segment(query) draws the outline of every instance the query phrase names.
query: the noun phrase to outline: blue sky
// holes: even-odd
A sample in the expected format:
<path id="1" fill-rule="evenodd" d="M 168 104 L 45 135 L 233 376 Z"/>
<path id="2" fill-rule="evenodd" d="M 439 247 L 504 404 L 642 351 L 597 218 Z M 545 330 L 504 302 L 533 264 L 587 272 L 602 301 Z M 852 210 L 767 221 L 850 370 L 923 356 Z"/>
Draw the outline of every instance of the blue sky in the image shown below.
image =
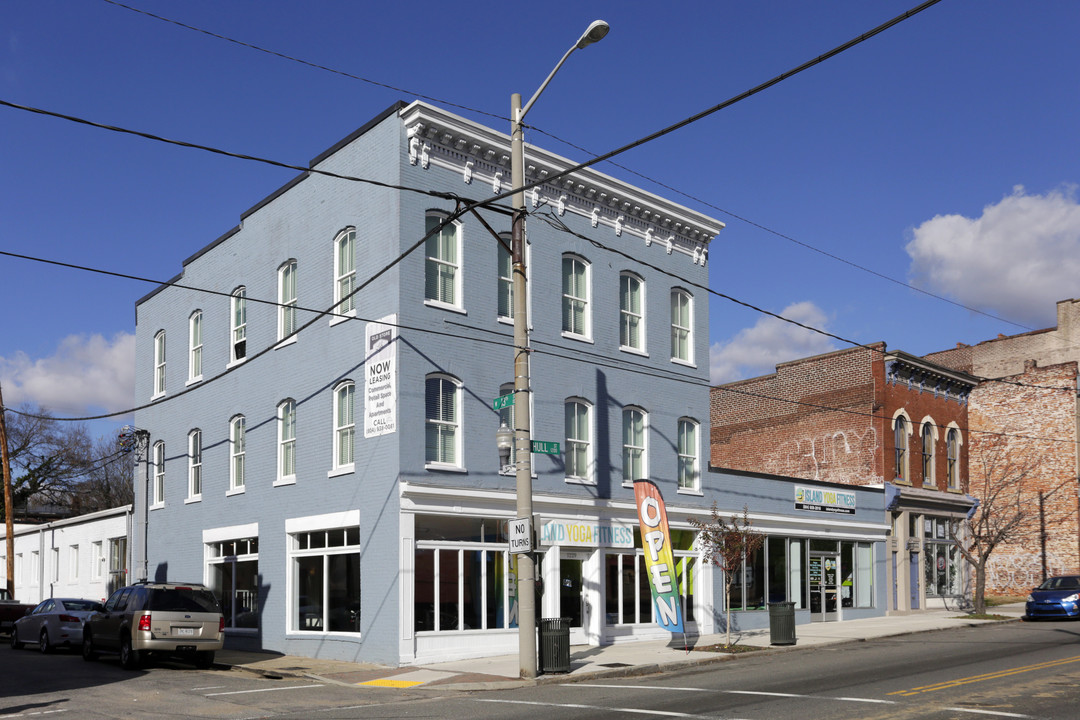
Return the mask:
<path id="1" fill-rule="evenodd" d="M 728 225 L 712 244 L 709 261 L 712 289 L 858 342 L 886 341 L 890 348 L 921 354 L 1055 324 L 1054 301 L 1080 295 L 1080 147 L 1075 128 L 1080 112 L 1080 5 L 1070 0 L 946 0 L 821 65 L 615 160 L 628 170 L 603 163 L 598 169 L 720 219 Z M 574 54 L 528 116 L 530 125 L 596 153 L 607 152 L 719 103 L 812 59 L 917 5 L 915 0 L 784 2 L 437 2 L 129 0 L 133 7 L 372 81 L 364 82 L 276 57 L 97 0 L 0 0 L 0 100 L 302 166 L 395 101 L 425 95 L 476 110 L 448 109 L 507 132 L 510 92 L 529 96 L 591 20 L 603 17 L 613 29 L 603 42 Z M 293 177 L 296 172 L 144 140 L 0 106 L 0 250 L 161 280 L 177 275 L 183 260 L 239 222 L 240 214 Z M 7 404 L 34 401 L 68 417 L 119 411 L 133 406 L 134 305 L 153 285 L 0 256 L 7 306 L 0 334 L 0 379 Z M 847 346 L 714 297 L 709 308 L 713 379 L 722 381 L 768 373 L 777 362 Z M 574 160 L 587 155 L 533 130 L 526 139 Z"/>

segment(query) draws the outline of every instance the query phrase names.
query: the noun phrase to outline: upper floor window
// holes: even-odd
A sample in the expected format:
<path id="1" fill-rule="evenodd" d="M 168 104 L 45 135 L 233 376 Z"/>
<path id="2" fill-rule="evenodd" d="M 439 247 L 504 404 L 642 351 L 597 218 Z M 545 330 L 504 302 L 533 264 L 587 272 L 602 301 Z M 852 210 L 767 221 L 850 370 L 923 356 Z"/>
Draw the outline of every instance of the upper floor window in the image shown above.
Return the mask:
<path id="1" fill-rule="evenodd" d="M 934 427 L 932 422 L 928 421 L 924 421 L 922 425 L 921 436 L 921 446 L 922 472 L 923 484 L 930 486 L 935 485 L 934 470 Z"/>
<path id="2" fill-rule="evenodd" d="M 698 423 L 688 418 L 683 418 L 678 421 L 678 448 L 678 488 L 681 490 L 700 491 L 700 476 L 698 456 L 699 449 L 698 438 Z"/>
<path id="3" fill-rule="evenodd" d="M 580 400 L 568 400 L 564 407 L 564 420 L 566 444 L 564 451 L 565 461 L 565 470 L 567 478 L 579 481 L 592 482 L 591 406 L 587 402 Z"/>
<path id="4" fill-rule="evenodd" d="M 278 339 L 282 340 L 293 334 L 296 330 L 297 310 L 297 264 L 295 260 L 290 260 L 280 267 L 278 273 Z"/>
<path id="5" fill-rule="evenodd" d="M 960 489 L 960 446 L 961 442 L 960 433 L 956 428 L 949 428 L 947 435 L 947 480 L 949 489 L 957 490 Z"/>
<path id="6" fill-rule="evenodd" d="M 905 416 L 899 415 L 894 420 L 895 473 L 896 479 L 903 482 L 909 482 L 907 466 L 907 451 L 908 435 L 907 422 Z"/>
<path id="7" fill-rule="evenodd" d="M 154 341 L 154 390 L 153 394 L 155 397 L 164 395 L 166 391 L 166 335 L 164 330 L 160 330 L 155 336 Z"/>
<path id="8" fill-rule="evenodd" d="M 230 491 L 238 491 L 244 489 L 246 481 L 246 418 L 239 414 L 230 421 Z"/>
<path id="9" fill-rule="evenodd" d="M 354 445 L 355 431 L 354 408 L 354 397 L 355 387 L 353 382 L 347 381 L 340 384 L 334 391 L 334 436 L 333 440 L 334 452 L 333 469 L 342 469 L 351 468 L 354 463 Z"/>
<path id="10" fill-rule="evenodd" d="M 231 302 L 231 314 L 230 362 L 235 362 L 246 358 L 246 287 L 239 287 L 232 293 Z"/>
<path id="11" fill-rule="evenodd" d="M 645 327 L 644 306 L 644 283 L 641 278 L 634 274 L 627 272 L 620 274 L 620 344 L 622 348 L 640 351 L 644 351 L 644 331 Z"/>
<path id="12" fill-rule="evenodd" d="M 290 399 L 283 402 L 278 406 L 278 482 L 285 482 L 294 481 L 296 474 L 295 454 L 296 434 L 296 402 Z"/>
<path id="13" fill-rule="evenodd" d="M 154 506 L 160 506 L 164 504 L 165 477 L 165 447 L 163 441 L 159 441 L 154 444 L 152 461 L 153 465 L 153 487 L 152 500 L 151 504 Z"/>
<path id="14" fill-rule="evenodd" d="M 425 285 L 425 296 L 427 301 L 454 307 L 461 307 L 461 248 L 460 225 L 454 221 L 446 224 L 426 240 Z M 444 218 L 435 214 L 429 214 L 426 219 L 426 230 L 430 233 L 444 222 Z"/>
<path id="15" fill-rule="evenodd" d="M 503 319 L 512 319 L 514 315 L 514 292 L 512 254 L 508 246 L 512 240 L 506 233 L 500 235 L 501 242 L 496 243 L 498 250 L 498 273 L 497 306 L 498 318 Z"/>
<path id="16" fill-rule="evenodd" d="M 580 257 L 567 255 L 562 259 L 562 333 L 589 339 L 591 330 L 590 313 L 590 290 L 589 263 Z"/>
<path id="17" fill-rule="evenodd" d="M 188 500 L 197 500 L 201 498 L 202 490 L 202 439 L 200 430 L 194 430 L 189 433 L 188 453 L 189 467 L 189 477 Z"/>
<path id="18" fill-rule="evenodd" d="M 456 466 L 461 467 L 461 387 L 457 380 L 449 376 L 441 375 L 427 376 L 425 389 L 426 425 L 425 459 L 428 464 Z"/>
<path id="19" fill-rule="evenodd" d="M 202 310 L 197 310 L 189 317 L 189 381 L 197 381 L 202 379 Z"/>
<path id="20" fill-rule="evenodd" d="M 672 290 L 671 295 L 671 359 L 689 363 L 694 363 L 693 348 L 693 297 L 684 290 Z"/>
<path id="21" fill-rule="evenodd" d="M 354 228 L 347 228 L 338 235 L 334 242 L 335 302 L 337 303 L 336 314 L 355 316 L 356 302 L 353 293 L 356 288 L 356 274 L 355 251 L 356 232 Z"/>
<path id="22" fill-rule="evenodd" d="M 635 407 L 629 407 L 623 409 L 623 456 L 622 471 L 624 484 L 632 484 L 635 480 L 648 478 L 647 453 L 646 443 L 647 435 L 647 415 L 642 409 Z"/>

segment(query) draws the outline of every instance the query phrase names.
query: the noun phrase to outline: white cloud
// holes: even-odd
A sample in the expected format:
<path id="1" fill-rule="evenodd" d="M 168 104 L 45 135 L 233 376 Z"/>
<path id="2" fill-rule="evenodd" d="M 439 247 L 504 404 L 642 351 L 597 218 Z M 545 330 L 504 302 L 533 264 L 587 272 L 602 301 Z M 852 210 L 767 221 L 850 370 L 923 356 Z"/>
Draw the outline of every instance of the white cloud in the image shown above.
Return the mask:
<path id="1" fill-rule="evenodd" d="M 712 384 L 722 383 L 773 372 L 778 363 L 831 351 L 836 348 L 830 338 L 821 334 L 766 315 L 752 327 L 739 331 L 732 340 L 725 343 L 719 342 L 713 344 L 710 349 L 710 375 Z M 778 314 L 784 317 L 818 329 L 826 329 L 827 318 L 824 312 L 810 301 L 791 304 Z"/>
<path id="2" fill-rule="evenodd" d="M 34 360 L 21 350 L 9 358 L 0 358 L 0 375 L 2 379 L 5 403 L 12 406 L 25 402 L 35 403 L 59 416 L 80 416 L 102 414 L 131 408 L 134 396 L 135 336 L 127 333 L 119 333 L 109 340 L 97 334 L 90 336 L 72 335 L 62 340 L 54 355 Z"/>
<path id="3" fill-rule="evenodd" d="M 915 228 L 906 249 L 913 261 L 909 271 L 914 285 L 950 297 L 965 305 L 994 312 L 1007 319 L 1039 327 L 1054 325 L 1055 301 L 1080 296 L 1080 211 L 1074 186 L 1040 195 L 1030 195 L 1019 185 L 1012 193 L 996 204 L 986 206 L 981 216 L 973 219 L 957 215 L 936 216 Z"/>

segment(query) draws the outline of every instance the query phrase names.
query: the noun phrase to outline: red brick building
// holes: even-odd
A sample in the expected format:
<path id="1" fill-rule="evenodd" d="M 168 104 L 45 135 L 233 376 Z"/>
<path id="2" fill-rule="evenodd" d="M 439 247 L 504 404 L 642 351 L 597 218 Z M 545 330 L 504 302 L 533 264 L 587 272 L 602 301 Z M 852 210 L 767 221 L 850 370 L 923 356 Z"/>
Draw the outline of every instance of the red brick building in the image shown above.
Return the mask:
<path id="1" fill-rule="evenodd" d="M 1058 301 L 1056 327 L 993 339 L 972 346 L 959 344 L 956 348 L 926 356 L 929 360 L 985 379 L 972 390 L 969 406 L 971 479 L 975 483 L 985 476 L 993 479 L 993 465 L 1004 453 L 1015 466 L 1027 470 L 1020 504 L 1030 509 L 1025 539 L 996 549 L 988 566 L 987 589 L 994 593 L 1025 594 L 1046 575 L 1080 572 L 1080 527 L 1077 490 L 1080 411 L 1077 389 L 1077 369 L 1080 358 L 1080 299 Z"/>
<path id="2" fill-rule="evenodd" d="M 967 495 L 968 397 L 977 380 L 970 375 L 902 352 L 888 351 L 883 342 L 779 364 L 774 374 L 712 387 L 710 460 L 713 466 L 854 485 L 885 485 L 890 502 L 891 532 L 885 581 L 891 589 L 888 611 L 901 612 L 939 606 L 965 594 L 966 573 L 950 538 L 951 527 L 970 512 L 974 500 Z"/>

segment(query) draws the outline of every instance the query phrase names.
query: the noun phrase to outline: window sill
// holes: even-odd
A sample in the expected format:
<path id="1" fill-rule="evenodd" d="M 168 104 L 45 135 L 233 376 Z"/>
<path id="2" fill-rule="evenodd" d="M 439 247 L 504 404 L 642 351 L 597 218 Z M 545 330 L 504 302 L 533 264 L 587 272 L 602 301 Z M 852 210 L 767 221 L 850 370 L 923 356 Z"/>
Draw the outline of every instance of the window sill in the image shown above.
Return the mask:
<path id="1" fill-rule="evenodd" d="M 280 478 L 274 481 L 272 485 L 274 487 L 287 486 L 296 484 L 296 476 L 295 475 L 282 478 Z"/>
<path id="2" fill-rule="evenodd" d="M 202 498 L 201 493 L 200 495 L 189 497 L 184 500 L 184 504 L 189 504 L 201 502 Z"/>
<path id="3" fill-rule="evenodd" d="M 596 486 L 596 481 L 591 479 L 574 477 L 568 477 L 570 476 L 564 478 L 564 482 L 568 484 L 572 484 L 590 486 Z"/>
<path id="4" fill-rule="evenodd" d="M 280 340 L 274 347 L 275 350 L 281 349 L 288 346 L 295 344 L 298 336 L 294 334 L 290 337 Z"/>
<path id="5" fill-rule="evenodd" d="M 196 377 L 188 379 L 185 384 L 185 387 L 191 386 L 199 383 L 203 381 L 203 376 L 201 375 Z"/>
<path id="6" fill-rule="evenodd" d="M 448 311 L 458 313 L 464 315 L 468 314 L 466 310 L 462 307 L 435 300 L 425 299 L 424 303 L 425 306 Z"/>
<path id="7" fill-rule="evenodd" d="M 350 474 L 354 474 L 355 470 L 355 464 L 350 464 L 348 465 L 339 467 L 331 470 L 327 473 L 327 477 L 330 478 L 337 477 Z"/>
<path id="8" fill-rule="evenodd" d="M 239 487 L 230 489 L 226 491 L 226 497 L 229 497 L 237 495 L 244 494 L 246 490 L 246 486 L 241 486 Z"/>
<path id="9" fill-rule="evenodd" d="M 226 369 L 230 369 L 234 367 L 238 366 L 246 362 L 247 358 L 245 357 L 230 361 L 226 366 Z"/>
<path id="10" fill-rule="evenodd" d="M 647 358 L 649 357 L 649 353 L 647 351 L 629 346 L 622 346 L 621 344 L 619 350 L 626 353 L 636 355 Z"/>
<path id="11" fill-rule="evenodd" d="M 150 401 L 154 402 L 162 398 L 166 397 L 167 393 L 165 392 L 161 392 L 163 393 L 157 393 L 151 396 Z"/>
<path id="12" fill-rule="evenodd" d="M 332 315 L 329 320 L 329 326 L 335 326 L 356 318 L 356 310 L 354 309 L 344 313 Z"/>
<path id="13" fill-rule="evenodd" d="M 336 638 L 347 640 L 360 641 L 363 634 L 359 632 L 351 633 L 339 631 L 328 631 L 314 630 L 310 631 L 292 630 L 287 630 L 285 635 L 286 639 L 296 640 L 309 639 Z"/>
<path id="14" fill-rule="evenodd" d="M 460 466 L 437 463 L 425 463 L 425 469 L 429 471 L 441 472 L 460 473 L 464 474 L 468 472 L 467 469 Z"/>
<path id="15" fill-rule="evenodd" d="M 702 491 L 698 489 L 684 488 L 677 488 L 677 494 L 682 495 L 687 495 L 699 497 L 703 497 L 704 495 Z"/>
<path id="16" fill-rule="evenodd" d="M 162 501 L 162 503 L 156 503 L 150 506 L 149 505 L 149 510 L 153 511 L 162 509 L 166 506 L 165 505 Z"/>
<path id="17" fill-rule="evenodd" d="M 586 343 L 593 344 L 594 342 L 592 338 L 588 336 L 564 331 L 560 334 L 564 339 L 573 340 Z"/>
<path id="18" fill-rule="evenodd" d="M 696 363 L 678 358 L 673 357 L 670 361 L 674 364 L 680 365 L 691 368 L 696 369 L 697 367 Z"/>

